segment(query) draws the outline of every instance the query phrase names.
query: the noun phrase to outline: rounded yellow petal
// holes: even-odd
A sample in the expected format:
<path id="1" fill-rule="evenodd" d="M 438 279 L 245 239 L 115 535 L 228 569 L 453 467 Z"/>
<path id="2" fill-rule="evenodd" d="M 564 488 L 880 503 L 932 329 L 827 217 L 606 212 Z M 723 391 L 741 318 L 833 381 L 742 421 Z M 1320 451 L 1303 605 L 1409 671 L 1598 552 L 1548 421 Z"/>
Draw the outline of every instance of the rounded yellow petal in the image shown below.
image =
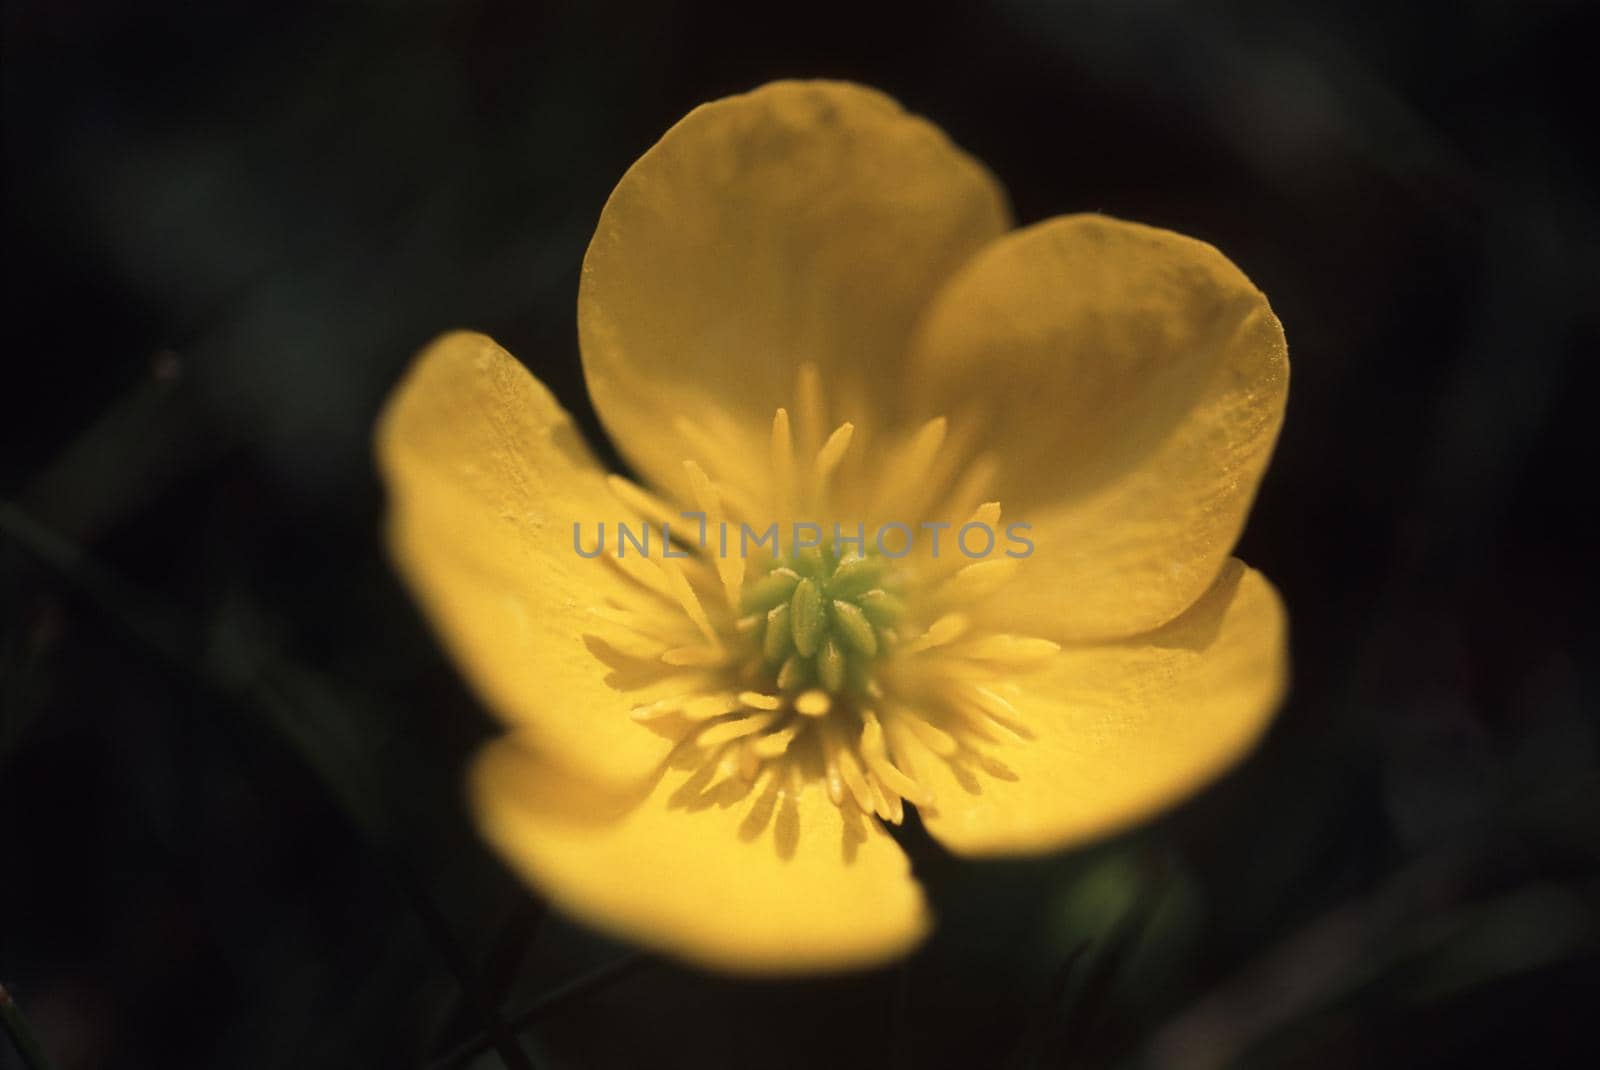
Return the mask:
<path id="1" fill-rule="evenodd" d="M 1263 576 L 1232 560 L 1212 588 L 1188 612 L 1151 634 L 1118 643 L 1065 648 L 1041 675 L 1024 678 L 1022 696 L 1014 700 L 1028 737 L 990 745 L 982 762 L 972 755 L 948 761 L 925 752 L 913 755 L 914 776 L 933 791 L 937 807 L 922 812 L 929 833 L 959 854 L 982 855 L 1033 852 L 1063 847 L 1115 832 L 1180 800 L 1238 761 L 1258 739 L 1279 705 L 1287 682 L 1286 615 L 1277 594 Z"/>
<path id="2" fill-rule="evenodd" d="M 914 321 L 938 286 L 975 251 L 1009 227 L 1005 197 L 988 172 L 932 126 L 875 90 L 844 83 L 788 81 L 700 106 L 673 127 L 622 178 L 603 210 L 584 263 L 579 299 L 579 329 L 585 373 L 599 416 L 625 456 L 659 486 L 675 489 L 688 501 L 682 460 L 716 450 L 724 472 L 746 453 L 762 456 L 776 407 L 793 404 L 801 363 L 815 363 L 833 423 L 892 412 L 903 395 L 904 358 Z"/>
<path id="3" fill-rule="evenodd" d="M 923 408 L 973 422 L 1001 465 L 995 492 L 1009 520 L 1031 524 L 1034 549 L 1003 609 L 1007 629 L 1068 640 L 1136 635 L 1175 617 L 1212 584 L 1240 533 L 1282 422 L 1289 380 L 1284 335 L 1264 296 L 1216 248 L 1174 233 L 1097 216 L 1061 217 L 1014 233 L 986 248 L 940 292 L 918 337 L 913 376 Z"/>
<path id="4" fill-rule="evenodd" d="M 464 332 L 443 336 L 421 354 L 390 400 L 377 430 L 377 457 L 389 494 L 388 537 L 395 561 L 468 680 L 493 712 L 523 730 L 561 764 L 611 781 L 636 782 L 652 773 L 673 745 L 628 717 L 639 696 L 610 686 L 607 664 L 595 654 L 591 608 L 628 592 L 626 582 L 600 558 L 586 559 L 574 551 L 572 524 L 582 522 L 585 548 L 591 550 L 597 523 L 614 524 L 622 513 L 571 420 L 543 386 L 488 337 Z"/>
<path id="5" fill-rule="evenodd" d="M 796 973 L 873 965 L 906 952 L 924 937 L 929 921 L 921 890 L 911 876 L 908 859 L 874 819 L 834 804 L 817 777 L 775 767 L 752 783 L 715 761 L 678 756 L 657 783 L 634 798 L 622 798 L 557 774 L 510 738 L 491 744 L 479 758 L 472 784 L 474 810 L 486 837 L 521 875 L 568 913 L 603 930 L 710 968 L 749 973 Z"/>

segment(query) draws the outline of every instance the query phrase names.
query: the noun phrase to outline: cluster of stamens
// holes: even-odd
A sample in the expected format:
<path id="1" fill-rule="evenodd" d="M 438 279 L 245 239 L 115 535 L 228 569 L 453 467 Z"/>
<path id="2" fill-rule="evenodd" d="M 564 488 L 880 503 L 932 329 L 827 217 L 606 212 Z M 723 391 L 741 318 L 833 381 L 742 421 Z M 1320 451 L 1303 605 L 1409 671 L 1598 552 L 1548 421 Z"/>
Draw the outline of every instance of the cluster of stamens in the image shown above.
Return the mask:
<path id="1" fill-rule="evenodd" d="M 750 637 L 758 653 L 745 666 L 747 678 L 770 677 L 778 690 L 792 695 L 814 687 L 826 695 L 851 694 L 873 696 L 882 694 L 873 675 L 874 663 L 896 643 L 895 625 L 904 617 L 906 605 L 889 588 L 895 586 L 887 560 L 881 555 L 846 551 L 841 555 L 832 541 L 793 553 L 743 589 L 738 629 Z"/>
<path id="2" fill-rule="evenodd" d="M 651 670 L 638 685 L 634 718 L 675 738 L 729 774 L 753 781 L 769 772 L 786 778 L 821 777 L 832 800 L 898 823 L 905 803 L 937 805 L 915 772 L 921 760 L 945 761 L 964 784 L 976 770 L 1002 777 L 1010 772 L 987 751 L 1000 733 L 1028 736 L 1013 677 L 1053 655 L 1057 646 L 1043 640 L 997 633 L 975 635 L 967 609 L 1010 581 L 1020 562 L 1003 557 L 972 561 L 956 555 L 892 558 L 865 542 L 819 538 L 755 560 L 689 542 L 684 556 L 607 553 L 610 563 L 630 578 L 633 596 L 593 608 L 607 647 Z M 845 422 L 824 439 L 820 383 L 808 365 L 797 386 L 801 432 L 799 464 L 788 412 L 780 408 L 773 421 L 768 492 L 716 480 L 719 444 L 708 440 L 685 465 L 694 506 L 713 530 L 730 522 L 791 521 L 807 510 L 821 522 L 842 513 L 837 482 L 847 470 L 854 427 Z M 855 483 L 878 516 L 917 515 L 999 524 L 999 505 L 981 500 L 986 471 L 981 461 L 943 464 L 944 421 L 940 418 L 886 449 L 879 481 L 853 471 Z M 613 476 L 611 486 L 622 504 L 647 520 L 666 521 L 682 513 L 632 483 Z"/>

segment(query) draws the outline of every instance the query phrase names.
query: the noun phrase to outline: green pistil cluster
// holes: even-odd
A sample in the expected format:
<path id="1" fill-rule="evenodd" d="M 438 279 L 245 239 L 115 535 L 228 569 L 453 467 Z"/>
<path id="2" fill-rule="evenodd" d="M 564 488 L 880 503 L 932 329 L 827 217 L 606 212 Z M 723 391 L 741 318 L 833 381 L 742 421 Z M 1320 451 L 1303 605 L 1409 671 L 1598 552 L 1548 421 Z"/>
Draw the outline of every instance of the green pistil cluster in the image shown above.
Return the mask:
<path id="1" fill-rule="evenodd" d="M 847 690 L 862 692 L 870 689 L 873 665 L 893 642 L 893 627 L 904 613 L 904 605 L 892 591 L 891 563 L 879 554 L 850 552 L 840 556 L 832 544 L 801 550 L 773 563 L 765 574 L 746 585 L 741 605 L 749 631 L 759 648 L 762 664 L 774 676 L 778 689 L 791 693 L 816 686 L 834 695 Z"/>

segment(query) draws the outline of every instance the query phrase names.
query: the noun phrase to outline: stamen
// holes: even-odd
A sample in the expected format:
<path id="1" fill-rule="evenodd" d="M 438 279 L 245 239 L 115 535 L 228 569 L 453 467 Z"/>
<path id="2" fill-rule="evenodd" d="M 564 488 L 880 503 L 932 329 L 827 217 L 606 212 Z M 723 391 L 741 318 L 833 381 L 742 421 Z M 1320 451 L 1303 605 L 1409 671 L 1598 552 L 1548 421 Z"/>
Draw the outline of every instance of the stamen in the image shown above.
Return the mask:
<path id="1" fill-rule="evenodd" d="M 989 663 L 999 668 L 1020 669 L 1032 668 L 1061 651 L 1060 645 L 1049 640 L 1001 633 L 970 640 L 951 648 L 949 653 L 953 656 Z"/>
<path id="2" fill-rule="evenodd" d="M 724 693 L 718 693 L 697 698 L 683 704 L 680 711 L 687 720 L 696 722 L 713 719 L 740 709 L 736 696 Z"/>
<path id="3" fill-rule="evenodd" d="M 781 690 L 788 691 L 796 690 L 807 680 L 807 671 L 804 662 L 797 656 L 790 656 L 783 664 L 775 680 Z"/>
<path id="4" fill-rule="evenodd" d="M 708 617 L 698 597 L 684 575 L 678 559 L 662 557 L 658 570 L 665 578 L 668 590 L 713 647 L 721 647 L 720 637 Z"/>
<path id="5" fill-rule="evenodd" d="M 778 408 L 773 421 L 771 436 L 771 461 L 773 485 L 773 512 L 780 526 L 780 532 L 787 532 L 795 517 L 794 448 L 788 413 L 784 408 Z"/>
<path id="6" fill-rule="evenodd" d="M 670 584 L 655 560 L 642 555 L 634 555 L 618 556 L 613 548 L 606 551 L 605 559 L 636 584 L 671 601 L 677 600 Z"/>
<path id="7" fill-rule="evenodd" d="M 1024 723 L 1026 718 L 1010 702 L 990 688 L 978 686 L 970 688 L 968 692 L 972 702 L 991 720 L 1016 735 L 1025 737 L 1029 735 Z"/>
<path id="8" fill-rule="evenodd" d="M 872 793 L 875 811 L 883 819 L 897 825 L 903 823 L 904 811 L 900 796 L 886 790 L 879 780 L 868 775 L 867 780 Z"/>
<path id="9" fill-rule="evenodd" d="M 872 625 L 861 608 L 851 602 L 835 599 L 832 604 L 833 621 L 838 632 L 845 644 L 864 657 L 871 658 L 878 653 L 878 643 Z"/>
<path id="10" fill-rule="evenodd" d="M 931 491 L 929 475 L 947 433 L 948 425 L 944 417 L 936 417 L 924 424 L 904 447 L 892 454 L 880 477 L 875 504 L 881 515 L 892 520 L 919 512 L 916 507 Z"/>
<path id="11" fill-rule="evenodd" d="M 790 603 L 790 618 L 795 647 L 802 657 L 812 657 L 819 648 L 826 620 L 820 588 L 811 578 L 801 579 L 796 587 Z"/>
<path id="12" fill-rule="evenodd" d="M 630 713 L 630 717 L 634 720 L 643 723 L 669 716 L 680 709 L 682 700 L 677 698 L 672 700 L 661 700 L 635 707 Z"/>
<path id="13" fill-rule="evenodd" d="M 738 752 L 738 774 L 742 779 L 754 783 L 762 767 L 760 756 L 755 751 L 753 738 L 747 736 Z"/>
<path id="14" fill-rule="evenodd" d="M 644 613 L 637 609 L 611 605 L 596 605 L 587 608 L 588 614 L 607 623 L 626 629 L 642 637 L 656 641 L 661 646 L 676 641 L 665 633 L 672 629 L 656 615 Z"/>
<path id="15" fill-rule="evenodd" d="M 941 577 L 947 577 L 969 566 L 967 558 L 962 555 L 959 544 L 937 558 L 927 561 L 924 567 L 925 575 L 930 582 Z M 962 528 L 969 524 L 980 524 L 992 531 L 998 530 L 1001 518 L 1001 507 L 998 501 L 989 501 L 979 505 L 968 514 L 965 519 L 954 524 L 957 539 Z M 991 557 L 985 561 L 997 560 Z"/>
<path id="16" fill-rule="evenodd" d="M 630 716 L 635 720 L 643 722 L 678 714 L 684 715 L 687 719 L 704 719 L 732 711 L 738 707 L 726 701 L 731 697 L 720 693 L 707 694 L 705 689 L 706 679 L 703 675 L 677 677 L 670 681 L 663 681 L 663 685 L 672 685 L 683 689 L 663 698 L 637 706 L 631 712 Z M 695 713 L 691 717 L 691 707 Z"/>
<path id="17" fill-rule="evenodd" d="M 691 460 L 684 462 L 697 502 L 705 516 L 709 530 L 722 531 L 726 520 L 719 490 L 697 463 Z M 714 556 L 716 570 L 722 582 L 727 603 L 731 607 L 739 607 L 746 560 L 742 554 L 716 552 Z"/>
<path id="18" fill-rule="evenodd" d="M 808 717 L 821 717 L 826 715 L 832 707 L 832 700 L 826 692 L 814 689 L 805 692 L 796 698 L 794 705 L 796 712 Z"/>
<path id="19" fill-rule="evenodd" d="M 606 476 L 606 483 L 615 496 L 629 509 L 638 514 L 656 528 L 679 519 L 677 512 L 663 501 L 643 488 L 619 475 L 611 474 Z"/>
<path id="20" fill-rule="evenodd" d="M 973 459 L 958 476 L 954 485 L 945 496 L 946 509 L 942 512 L 953 520 L 969 514 L 990 493 L 998 471 L 998 462 L 992 454 L 984 453 Z M 993 522 L 991 526 L 998 521 L 998 511 Z"/>
<path id="21" fill-rule="evenodd" d="M 778 567 L 757 581 L 745 586 L 741 601 L 741 607 L 745 613 L 765 613 L 782 604 L 787 605 L 800 579 L 797 573 L 786 567 Z"/>
<path id="22" fill-rule="evenodd" d="M 825 772 L 824 779 L 830 800 L 837 806 L 843 804 L 845 796 L 845 787 L 839 767 L 835 758 L 824 744 L 824 766 Z"/>
<path id="23" fill-rule="evenodd" d="M 807 456 L 817 452 L 826 420 L 826 411 L 820 374 L 815 362 L 802 362 L 797 372 L 796 389 L 796 415 L 799 427 L 801 449 Z"/>
<path id="24" fill-rule="evenodd" d="M 853 552 L 840 560 L 828 582 L 829 592 L 836 598 L 857 596 L 877 587 L 886 567 L 886 562 L 880 557 L 864 557 Z"/>
<path id="25" fill-rule="evenodd" d="M 876 756 L 867 758 L 870 768 L 883 784 L 886 790 L 892 791 L 901 798 L 918 806 L 930 806 L 934 802 L 932 793 L 904 773 L 885 756 Z"/>
<path id="26" fill-rule="evenodd" d="M 702 422 L 679 416 L 673 420 L 673 427 L 698 455 L 700 460 L 724 477 L 729 473 L 717 464 L 737 452 L 747 441 L 746 437 L 725 428 L 715 432 Z M 736 517 L 751 518 L 761 515 L 763 503 L 759 503 L 746 486 L 736 484 L 723 477 L 719 489 L 724 504 Z"/>
<path id="27" fill-rule="evenodd" d="M 1000 501 L 989 501 L 981 504 L 973 512 L 967 523 L 977 523 L 993 528 L 999 524 L 1002 513 Z"/>
<path id="28" fill-rule="evenodd" d="M 786 602 L 769 610 L 762 651 L 766 660 L 770 662 L 782 662 L 787 656 L 793 645 L 793 629 L 791 623 L 791 602 Z"/>
<path id="29" fill-rule="evenodd" d="M 613 617 L 594 612 L 598 607 L 590 607 L 588 614 L 598 622 L 593 634 L 611 648 L 628 657 L 645 660 L 655 660 L 663 650 L 682 643 L 683 635 L 671 636 L 663 634 L 667 629 L 649 627 L 646 623 L 634 620 L 641 614 L 615 609 Z"/>
<path id="30" fill-rule="evenodd" d="M 841 738 L 837 727 L 829 721 L 824 721 L 820 729 L 829 768 L 836 771 L 841 782 L 862 812 L 870 813 L 874 811 L 872 792 L 853 751 Z"/>
<path id="31" fill-rule="evenodd" d="M 867 710 L 862 712 L 863 726 L 860 744 L 860 751 L 868 767 L 885 789 L 914 804 L 927 805 L 932 802 L 932 794 L 909 777 L 890 761 L 883 727 L 873 711 Z"/>
<path id="32" fill-rule="evenodd" d="M 950 643 L 965 633 L 970 625 L 970 621 L 963 613 L 951 612 L 939 618 L 923 633 L 901 647 L 901 653 L 906 654 L 920 653 Z"/>
<path id="33" fill-rule="evenodd" d="M 839 426 L 827 439 L 815 456 L 812 468 L 811 499 L 814 504 L 821 504 L 826 500 L 832 476 L 846 455 L 854 435 L 854 425 L 848 422 Z"/>
<path id="34" fill-rule="evenodd" d="M 784 754 L 803 726 L 797 722 L 762 736 L 749 744 L 750 750 L 758 757 L 764 759 L 776 758 Z"/>
<path id="35" fill-rule="evenodd" d="M 1014 577 L 1020 566 L 1018 559 L 1001 557 L 984 559 L 963 567 L 941 585 L 938 594 L 946 602 L 952 604 L 966 604 L 983 600 L 997 591 Z"/>
<path id="36" fill-rule="evenodd" d="M 711 667 L 724 664 L 730 659 L 727 652 L 724 648 L 704 645 L 692 645 L 670 649 L 660 654 L 660 660 L 665 664 L 683 667 Z"/>
<path id="37" fill-rule="evenodd" d="M 953 756 L 959 749 L 959 745 L 952 735 L 931 723 L 915 711 L 908 709 L 901 709 L 895 723 L 905 727 L 908 732 L 935 754 L 941 757 Z"/>
<path id="38" fill-rule="evenodd" d="M 906 611 L 906 606 L 900 599 L 881 589 L 874 589 L 865 593 L 857 601 L 868 618 L 877 627 L 885 629 L 890 628 L 903 617 Z"/>
<path id="39" fill-rule="evenodd" d="M 703 747 L 715 746 L 748 736 L 766 728 L 776 721 L 778 715 L 768 712 L 759 712 L 721 722 L 702 731 L 696 742 Z"/>
<path id="40" fill-rule="evenodd" d="M 827 691 L 836 692 L 843 688 L 847 680 L 848 666 L 848 659 L 842 647 L 830 636 L 824 643 L 817 657 L 817 668 L 819 680 Z"/>

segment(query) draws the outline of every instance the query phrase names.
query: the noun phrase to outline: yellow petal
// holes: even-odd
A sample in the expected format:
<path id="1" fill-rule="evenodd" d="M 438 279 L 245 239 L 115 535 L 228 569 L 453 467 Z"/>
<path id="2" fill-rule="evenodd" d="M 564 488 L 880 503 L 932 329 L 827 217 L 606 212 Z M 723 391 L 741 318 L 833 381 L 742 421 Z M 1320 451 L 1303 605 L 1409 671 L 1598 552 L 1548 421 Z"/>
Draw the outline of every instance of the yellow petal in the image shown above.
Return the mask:
<path id="1" fill-rule="evenodd" d="M 1034 548 L 1004 604 L 1003 629 L 1058 639 L 1118 637 L 1143 632 L 1177 616 L 1212 584 L 1237 539 L 1282 423 L 1289 369 L 1283 333 L 1265 298 L 1234 265 L 1209 245 L 1166 231 L 1095 216 L 1058 218 L 1007 236 L 981 252 L 937 298 L 918 340 L 914 375 L 924 408 L 979 422 L 1001 468 L 995 492 L 1011 522 L 1027 522 Z"/>
<path id="2" fill-rule="evenodd" d="M 875 91 L 843 82 L 779 82 L 698 107 L 672 128 L 626 173 L 606 204 L 584 262 L 579 299 L 579 327 L 585 373 L 601 420 L 626 457 L 657 484 L 687 497 L 683 460 L 715 447 L 723 476 L 740 457 L 764 457 L 775 408 L 795 404 L 798 369 L 803 362 L 815 362 L 832 427 L 868 412 L 880 420 L 902 397 L 905 349 L 915 319 L 938 286 L 966 259 L 1009 226 L 1004 196 L 988 172 L 933 127 Z M 817 433 L 800 415 L 802 444 Z M 752 471 L 739 491 L 759 490 Z"/>
<path id="3" fill-rule="evenodd" d="M 1004 736 L 984 747 L 988 764 L 972 756 L 950 763 L 927 752 L 913 754 L 913 777 L 932 791 L 937 809 L 922 815 L 930 834 L 959 854 L 983 855 L 1044 851 L 1113 833 L 1184 798 L 1240 759 L 1257 740 L 1279 705 L 1287 680 L 1286 617 L 1279 597 L 1263 576 L 1232 560 L 1214 586 L 1184 615 L 1151 634 L 1118 643 L 1065 649 L 1040 676 L 1024 678 L 1022 695 L 1014 701 L 1029 739 Z"/>
<path id="4" fill-rule="evenodd" d="M 897 956 L 917 944 L 928 928 L 927 909 L 904 854 L 873 818 L 832 802 L 819 776 L 783 780 L 781 762 L 752 783 L 709 760 L 698 766 L 679 757 L 654 786 L 633 799 L 621 799 L 555 773 L 508 738 L 486 747 L 474 771 L 471 799 L 484 835 L 522 876 L 568 913 L 605 931 L 704 966 L 740 972 L 789 973 L 866 966 Z"/>
<path id="5" fill-rule="evenodd" d="M 469 682 L 492 712 L 520 728 L 563 765 L 614 781 L 637 782 L 658 767 L 673 744 L 628 716 L 642 697 L 617 690 L 606 678 L 614 670 L 595 654 L 593 606 L 630 593 L 627 582 L 601 558 L 585 559 L 573 550 L 573 522 L 582 522 L 584 548 L 592 549 L 598 522 L 605 521 L 609 538 L 623 513 L 567 414 L 541 384 L 491 339 L 464 332 L 442 336 L 420 355 L 388 403 L 377 432 L 377 456 L 389 493 L 388 536 L 395 561 Z"/>

